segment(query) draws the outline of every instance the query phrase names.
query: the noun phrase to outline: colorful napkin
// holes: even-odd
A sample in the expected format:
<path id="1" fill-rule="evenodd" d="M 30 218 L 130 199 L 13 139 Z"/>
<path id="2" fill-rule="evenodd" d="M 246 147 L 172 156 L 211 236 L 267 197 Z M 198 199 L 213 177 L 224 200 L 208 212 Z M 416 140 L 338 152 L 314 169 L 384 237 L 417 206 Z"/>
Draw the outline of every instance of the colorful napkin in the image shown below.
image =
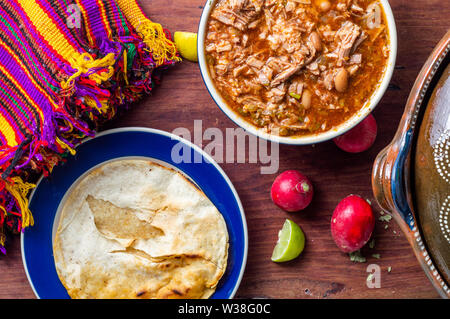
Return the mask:
<path id="1" fill-rule="evenodd" d="M 99 125 L 111 119 L 130 104 L 152 90 L 164 69 L 180 60 L 169 33 L 159 24 L 153 22 L 146 17 L 135 0 L 8 0 L 0 3 L 0 234 L 0 251 L 5 253 L 6 234 L 17 233 L 34 223 L 32 215 L 28 207 L 28 195 L 37 176 L 50 174 L 53 168 L 69 154 L 75 154 L 74 147 L 87 136 L 93 136 Z"/>

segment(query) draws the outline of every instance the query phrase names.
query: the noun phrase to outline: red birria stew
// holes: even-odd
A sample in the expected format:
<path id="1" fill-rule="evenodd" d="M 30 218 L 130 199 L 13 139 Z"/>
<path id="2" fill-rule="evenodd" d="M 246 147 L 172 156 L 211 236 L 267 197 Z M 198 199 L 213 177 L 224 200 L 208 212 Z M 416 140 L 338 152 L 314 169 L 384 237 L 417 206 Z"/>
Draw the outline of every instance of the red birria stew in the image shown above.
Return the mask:
<path id="1" fill-rule="evenodd" d="M 376 0 L 218 0 L 209 18 L 205 43 L 205 52 L 210 75 L 216 88 L 230 107 L 245 120 L 271 134 L 286 136 L 310 135 L 330 130 L 349 119 L 365 105 L 376 90 L 383 76 L 389 56 L 389 42 L 386 20 L 381 4 Z"/>

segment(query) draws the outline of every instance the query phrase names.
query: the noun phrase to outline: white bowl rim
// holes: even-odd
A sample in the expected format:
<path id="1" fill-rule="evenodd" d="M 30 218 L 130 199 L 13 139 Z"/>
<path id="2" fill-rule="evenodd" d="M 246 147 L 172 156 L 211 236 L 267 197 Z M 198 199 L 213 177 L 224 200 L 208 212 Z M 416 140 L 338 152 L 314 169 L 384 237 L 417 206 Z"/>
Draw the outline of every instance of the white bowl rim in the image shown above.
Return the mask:
<path id="1" fill-rule="evenodd" d="M 207 0 L 203 9 L 199 24 L 198 30 L 197 47 L 200 72 L 206 87 L 212 98 L 218 106 L 227 116 L 231 120 L 237 125 L 260 138 L 276 143 L 296 145 L 306 145 L 318 143 L 330 140 L 338 136 L 343 134 L 357 125 L 373 111 L 386 91 L 390 82 L 395 67 L 397 52 L 397 31 L 394 16 L 388 0 L 378 0 L 382 5 L 385 15 L 387 23 L 390 48 L 388 61 L 382 80 L 377 89 L 372 95 L 368 103 L 357 112 L 350 118 L 336 127 L 324 132 L 317 134 L 301 136 L 290 136 L 286 137 L 270 134 L 265 132 L 261 129 L 249 123 L 232 110 L 223 99 L 213 83 L 209 73 L 206 61 L 204 42 L 206 34 L 206 28 L 209 16 L 217 0 Z"/>

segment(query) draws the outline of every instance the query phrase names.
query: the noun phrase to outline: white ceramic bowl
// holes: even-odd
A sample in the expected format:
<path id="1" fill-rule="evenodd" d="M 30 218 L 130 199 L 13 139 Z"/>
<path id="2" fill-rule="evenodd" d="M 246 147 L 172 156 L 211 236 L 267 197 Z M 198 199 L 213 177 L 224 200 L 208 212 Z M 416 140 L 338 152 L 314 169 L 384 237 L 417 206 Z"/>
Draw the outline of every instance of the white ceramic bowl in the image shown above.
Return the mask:
<path id="1" fill-rule="evenodd" d="M 338 126 L 325 132 L 311 135 L 299 136 L 280 136 L 266 133 L 261 129 L 251 124 L 238 115 L 227 103 L 221 96 L 215 87 L 209 73 L 206 59 L 204 42 L 207 30 L 207 25 L 210 14 L 215 5 L 218 0 L 207 0 L 202 13 L 199 25 L 197 45 L 199 65 L 204 82 L 212 98 L 223 112 L 236 124 L 251 133 L 265 139 L 278 143 L 298 145 L 304 145 L 318 143 L 332 139 L 344 133 L 354 127 L 373 111 L 388 87 L 394 69 L 397 52 L 397 32 L 393 14 L 390 6 L 388 0 L 379 0 L 384 10 L 387 22 L 390 47 L 390 53 L 386 69 L 381 82 L 379 86 L 368 101 L 359 111 L 346 121 Z"/>

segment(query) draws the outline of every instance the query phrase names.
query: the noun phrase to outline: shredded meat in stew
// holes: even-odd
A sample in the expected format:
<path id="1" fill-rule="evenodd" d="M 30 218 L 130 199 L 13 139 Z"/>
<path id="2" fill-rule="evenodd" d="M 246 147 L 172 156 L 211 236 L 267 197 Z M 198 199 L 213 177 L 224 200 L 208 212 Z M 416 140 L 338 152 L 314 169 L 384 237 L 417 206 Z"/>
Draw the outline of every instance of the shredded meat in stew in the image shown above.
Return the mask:
<path id="1" fill-rule="evenodd" d="M 218 0 L 209 20 L 205 48 L 209 71 L 217 89 L 232 108 L 246 120 L 270 133 L 284 136 L 313 134 L 329 130 L 345 121 L 364 106 L 378 86 L 386 66 L 389 53 L 388 33 L 381 5 L 373 0 Z"/>

